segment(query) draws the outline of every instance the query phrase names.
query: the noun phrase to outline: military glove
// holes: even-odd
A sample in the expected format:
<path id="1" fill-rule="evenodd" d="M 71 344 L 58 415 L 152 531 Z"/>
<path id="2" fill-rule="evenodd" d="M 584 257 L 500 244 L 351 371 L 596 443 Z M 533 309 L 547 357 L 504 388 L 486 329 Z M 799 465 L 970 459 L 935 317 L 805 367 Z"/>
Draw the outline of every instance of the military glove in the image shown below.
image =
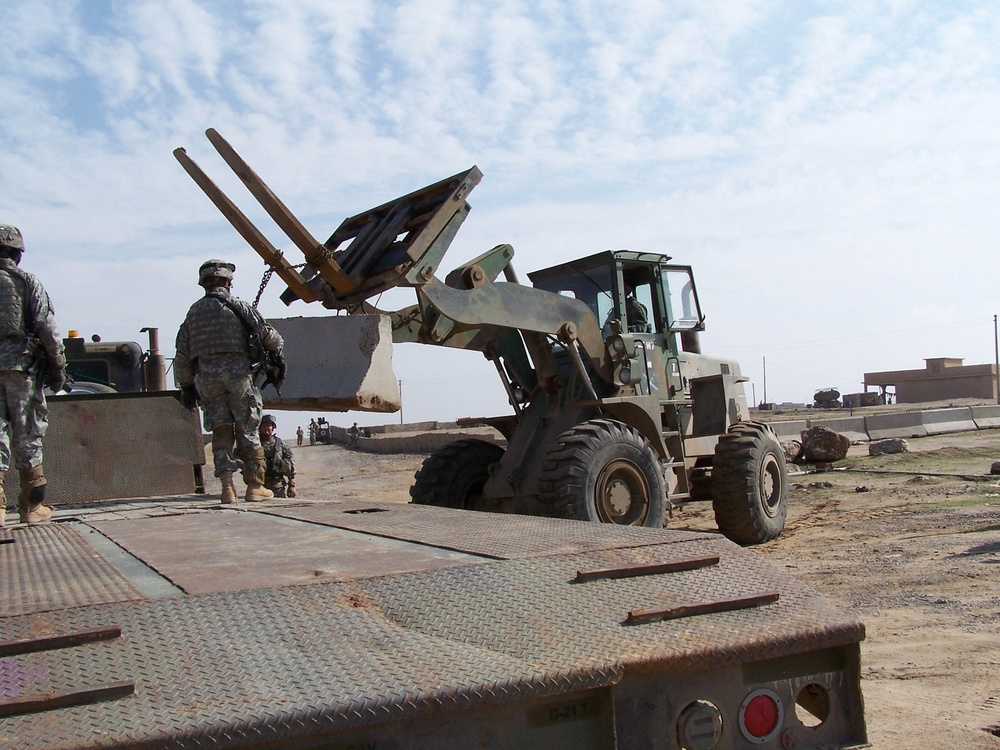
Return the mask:
<path id="1" fill-rule="evenodd" d="M 185 408 L 193 410 L 199 406 L 199 395 L 196 387 L 193 383 L 182 387 L 181 386 L 180 393 L 181 402 Z"/>
<path id="2" fill-rule="evenodd" d="M 296 490 L 295 486 L 294 481 L 289 481 L 287 489 L 287 496 L 290 498 L 296 498 Z"/>
<path id="3" fill-rule="evenodd" d="M 52 367 L 47 370 L 44 383 L 53 393 L 57 393 L 63 389 L 66 383 L 66 373 L 64 368 L 58 367 Z"/>

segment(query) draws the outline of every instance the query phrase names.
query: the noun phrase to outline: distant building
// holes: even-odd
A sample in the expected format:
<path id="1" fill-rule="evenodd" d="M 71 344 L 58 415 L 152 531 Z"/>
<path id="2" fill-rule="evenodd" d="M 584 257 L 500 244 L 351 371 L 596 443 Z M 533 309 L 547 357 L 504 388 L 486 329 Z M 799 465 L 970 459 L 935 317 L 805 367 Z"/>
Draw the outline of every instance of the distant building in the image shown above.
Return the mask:
<path id="1" fill-rule="evenodd" d="M 917 403 L 960 398 L 976 398 L 997 401 L 997 366 L 990 364 L 964 366 L 962 358 L 934 358 L 925 360 L 925 370 L 906 370 L 864 373 L 865 390 L 877 387 L 883 395 L 889 387 L 895 389 L 895 403 Z"/>

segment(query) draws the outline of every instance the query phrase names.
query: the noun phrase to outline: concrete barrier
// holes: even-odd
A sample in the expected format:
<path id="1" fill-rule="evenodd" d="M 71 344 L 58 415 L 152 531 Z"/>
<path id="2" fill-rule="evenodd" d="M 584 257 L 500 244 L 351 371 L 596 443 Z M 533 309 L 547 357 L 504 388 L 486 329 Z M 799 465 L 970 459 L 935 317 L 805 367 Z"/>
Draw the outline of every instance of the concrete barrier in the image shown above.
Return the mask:
<path id="1" fill-rule="evenodd" d="M 967 407 L 949 408 L 928 410 L 921 412 L 922 420 L 928 435 L 965 431 L 977 430 L 976 424 L 973 419 L 971 409 Z"/>
<path id="2" fill-rule="evenodd" d="M 798 440 L 802 431 L 808 428 L 808 424 L 806 420 L 792 420 L 783 422 L 772 422 L 768 423 L 779 439 L 794 439 Z"/>
<path id="3" fill-rule="evenodd" d="M 971 406 L 972 417 L 978 429 L 1000 428 L 1000 405 L 984 405 L 980 406 Z"/>
<path id="4" fill-rule="evenodd" d="M 926 437 L 928 433 L 924 425 L 921 412 L 903 412 L 871 415 L 864 418 L 867 432 L 870 440 L 898 437 L 905 438 Z"/>
<path id="5" fill-rule="evenodd" d="M 865 417 L 845 417 L 843 418 L 837 418 L 808 420 L 808 426 L 822 426 L 827 428 L 847 437 L 852 443 L 857 442 L 868 442 L 871 438 L 867 429 Z"/>
<path id="6" fill-rule="evenodd" d="M 349 315 L 320 317 L 276 318 L 268 321 L 284 338 L 287 373 L 280 397 L 270 385 L 261 390 L 266 409 L 305 411 L 345 411 L 394 412 L 402 408 L 398 382 L 392 370 L 392 332 L 388 317 L 375 315 Z"/>

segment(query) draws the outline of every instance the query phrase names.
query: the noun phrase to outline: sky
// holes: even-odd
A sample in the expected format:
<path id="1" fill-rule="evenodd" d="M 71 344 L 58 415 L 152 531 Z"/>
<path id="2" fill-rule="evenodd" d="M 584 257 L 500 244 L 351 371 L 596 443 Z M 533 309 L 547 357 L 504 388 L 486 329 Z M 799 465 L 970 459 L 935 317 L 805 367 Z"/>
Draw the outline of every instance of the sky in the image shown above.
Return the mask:
<path id="1" fill-rule="evenodd" d="M 611 248 L 661 252 L 694 269 L 706 323 L 703 352 L 740 361 L 752 401 L 809 402 L 818 388 L 861 391 L 865 372 L 923 368 L 925 358 L 959 357 L 968 365 L 994 362 L 1000 229 L 1000 6 L 988 1 L 746 2 L 739 0 L 396 0 L 6 0 L 0 10 L 0 222 L 20 226 L 27 245 L 22 267 L 40 276 L 54 303 L 60 329 L 146 344 L 143 327 L 156 326 L 167 357 L 187 308 L 200 294 L 196 268 L 209 257 L 236 262 L 235 294 L 253 301 L 266 267 L 176 163 L 171 151 L 181 145 L 295 263 L 302 258 L 225 166 L 203 134 L 211 126 L 225 136 L 316 237 L 326 238 L 345 218 L 477 164 L 485 178 L 468 199 L 473 209 L 440 268 L 441 274 L 500 243 L 513 244 L 518 275 Z M 407 422 L 510 413 L 499 378 L 481 354 L 405 343 L 394 348 L 394 369 L 402 383 L 403 414 L 330 414 L 333 424 Z M 317 304 L 281 304 L 281 281 L 273 279 L 259 301 L 264 316 L 329 315 Z M 413 303 L 410 291 L 393 304 Z"/>

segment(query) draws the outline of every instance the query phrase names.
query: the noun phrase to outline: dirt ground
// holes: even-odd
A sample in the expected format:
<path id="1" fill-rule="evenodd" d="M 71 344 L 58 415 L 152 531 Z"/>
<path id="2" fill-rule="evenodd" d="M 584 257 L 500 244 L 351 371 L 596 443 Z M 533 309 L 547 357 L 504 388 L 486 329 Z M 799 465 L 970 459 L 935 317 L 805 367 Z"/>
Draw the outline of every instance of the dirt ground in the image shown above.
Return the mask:
<path id="1" fill-rule="evenodd" d="M 863 686 L 871 745 L 879 750 L 925 748 L 1000 748 L 1000 477 L 989 477 L 991 462 L 1000 459 L 1000 429 L 909 440 L 911 453 L 871 459 L 865 445 L 855 446 L 834 471 L 791 475 L 790 512 L 785 532 L 778 540 L 755 549 L 761 556 L 786 569 L 833 601 L 858 613 L 866 625 L 867 638 L 862 647 Z M 416 455 L 380 455 L 350 451 L 334 445 L 296 449 L 300 498 L 363 499 L 407 503 L 409 486 L 424 457 Z M 673 515 L 670 527 L 715 531 L 710 505 L 693 504 Z"/>

